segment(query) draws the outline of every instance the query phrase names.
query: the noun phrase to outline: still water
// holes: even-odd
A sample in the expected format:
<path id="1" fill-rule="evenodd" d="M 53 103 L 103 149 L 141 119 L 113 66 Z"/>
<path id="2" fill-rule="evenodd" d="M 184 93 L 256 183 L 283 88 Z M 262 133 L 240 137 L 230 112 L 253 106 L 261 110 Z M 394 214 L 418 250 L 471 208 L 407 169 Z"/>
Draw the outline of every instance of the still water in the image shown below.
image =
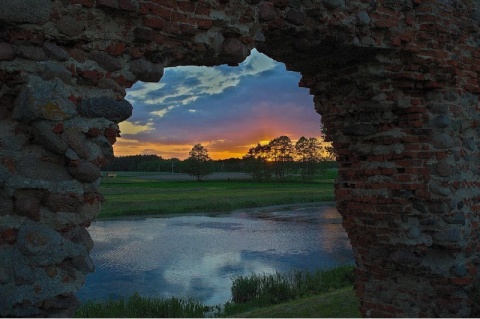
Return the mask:
<path id="1" fill-rule="evenodd" d="M 216 216 L 194 215 L 163 218 L 144 218 L 121 220 L 97 221 L 88 229 L 96 245 L 90 254 L 96 267 L 96 272 L 88 276 L 86 283 L 77 295 L 82 300 L 127 297 L 137 291 L 143 296 L 171 297 L 193 297 L 201 300 L 208 305 L 222 304 L 231 298 L 230 288 L 233 277 L 255 273 L 287 272 L 295 269 L 310 270 L 331 268 L 336 266 L 354 263 L 352 250 L 341 224 L 341 218 L 332 203 L 311 205 L 280 206 L 240 211 Z"/>

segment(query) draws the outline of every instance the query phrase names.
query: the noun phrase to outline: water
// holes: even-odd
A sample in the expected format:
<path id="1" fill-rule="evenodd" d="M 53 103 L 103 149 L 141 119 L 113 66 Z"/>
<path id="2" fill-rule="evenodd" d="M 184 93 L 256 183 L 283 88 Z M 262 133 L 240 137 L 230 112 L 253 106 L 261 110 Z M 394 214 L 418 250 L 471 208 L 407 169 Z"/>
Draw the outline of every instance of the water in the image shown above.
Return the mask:
<path id="1" fill-rule="evenodd" d="M 86 283 L 78 293 L 80 300 L 128 297 L 136 291 L 143 296 L 193 298 L 202 300 L 207 305 L 223 304 L 231 298 L 230 288 L 233 277 L 255 273 L 287 272 L 296 269 L 312 270 L 329 268 L 354 262 L 352 250 L 341 224 L 341 217 L 331 204 L 300 206 L 282 206 L 236 212 L 217 216 L 196 215 L 161 218 L 144 218 L 121 220 L 100 221 L 93 223 L 89 230 L 95 242 L 91 255 L 97 271 L 88 276 Z"/>

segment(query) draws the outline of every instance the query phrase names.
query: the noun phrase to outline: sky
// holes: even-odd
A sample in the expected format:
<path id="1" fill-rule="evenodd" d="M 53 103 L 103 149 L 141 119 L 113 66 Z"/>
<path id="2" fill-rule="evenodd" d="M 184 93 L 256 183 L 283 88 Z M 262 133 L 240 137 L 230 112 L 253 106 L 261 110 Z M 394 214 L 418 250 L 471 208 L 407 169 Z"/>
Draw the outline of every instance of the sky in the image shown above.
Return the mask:
<path id="1" fill-rule="evenodd" d="M 121 137 L 114 146 L 115 156 L 143 154 L 154 154 L 166 159 L 174 157 L 184 160 L 195 144 L 204 145 L 212 159 L 240 158 L 247 153 L 248 149 L 259 143 L 266 143 L 276 137 L 287 135 L 294 142 L 302 136 L 319 138 L 320 134 L 320 115 L 314 111 L 313 97 L 309 93 L 308 89 L 297 87 L 301 77 L 299 73 L 287 71 L 284 64 L 275 61 L 253 49 L 250 56 L 236 68 L 225 65 L 214 67 L 202 67 L 194 66 L 166 68 L 164 76 L 159 83 L 148 83 L 138 82 L 128 90 L 126 98 L 133 106 L 133 115 L 127 121 L 120 123 Z"/>

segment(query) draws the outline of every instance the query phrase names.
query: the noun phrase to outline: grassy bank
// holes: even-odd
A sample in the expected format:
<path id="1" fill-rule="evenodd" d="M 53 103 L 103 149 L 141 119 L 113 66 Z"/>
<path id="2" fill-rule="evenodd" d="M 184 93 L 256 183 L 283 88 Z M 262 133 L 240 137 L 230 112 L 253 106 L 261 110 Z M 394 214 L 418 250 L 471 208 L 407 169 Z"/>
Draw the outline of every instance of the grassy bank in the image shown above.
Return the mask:
<path id="1" fill-rule="evenodd" d="M 355 294 L 351 286 L 330 292 L 283 303 L 276 305 L 258 308 L 234 315 L 238 318 L 360 318 L 359 305 L 358 299 Z"/>
<path id="2" fill-rule="evenodd" d="M 284 181 L 255 182 L 249 179 L 241 179 L 235 180 L 228 178 L 206 180 L 201 182 L 185 180 L 174 180 L 170 176 L 151 173 L 117 173 L 117 177 L 103 179 L 100 190 L 107 200 L 102 207 L 100 218 L 117 217 L 130 215 L 166 214 L 204 212 L 224 212 L 244 208 L 261 207 L 273 205 L 327 201 L 333 201 L 333 183 L 336 176 L 336 170 L 331 170 L 309 183 L 303 183 L 297 178 L 289 178 Z"/>
<path id="3" fill-rule="evenodd" d="M 114 317 L 257 317 L 359 317 L 358 306 L 358 301 L 353 292 L 351 286 L 353 282 L 352 267 L 346 266 L 324 271 L 317 271 L 313 273 L 296 271 L 289 274 L 255 275 L 235 278 L 232 283 L 232 300 L 221 306 L 209 307 L 198 301 L 173 298 L 165 299 L 140 297 L 137 293 L 126 300 L 113 300 L 89 302 L 81 306 L 77 311 L 76 316 L 89 318 Z"/>

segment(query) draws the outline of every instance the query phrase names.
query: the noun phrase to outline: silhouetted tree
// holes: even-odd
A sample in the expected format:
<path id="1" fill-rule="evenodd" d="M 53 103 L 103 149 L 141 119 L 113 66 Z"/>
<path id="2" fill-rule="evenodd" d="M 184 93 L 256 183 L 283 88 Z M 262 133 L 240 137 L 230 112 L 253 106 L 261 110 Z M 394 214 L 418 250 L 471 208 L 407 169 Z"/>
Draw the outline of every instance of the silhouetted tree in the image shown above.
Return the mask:
<path id="1" fill-rule="evenodd" d="M 196 177 L 199 182 L 202 177 L 206 176 L 212 173 L 213 171 L 210 158 L 208 154 L 208 150 L 200 144 L 196 144 L 189 153 L 189 157 L 184 162 L 184 171 L 188 174 Z"/>
<path id="2" fill-rule="evenodd" d="M 325 146 L 324 148 L 327 153 L 327 155 L 325 158 L 326 161 L 335 161 L 337 156 L 336 151 L 333 146 L 329 145 L 331 146 Z M 321 137 L 323 140 L 324 141 L 329 141 L 327 136 L 328 136 L 327 130 L 323 124 L 322 122 L 320 125 Z"/>
<path id="3" fill-rule="evenodd" d="M 322 159 L 321 151 L 323 147 L 321 146 L 319 141 L 314 137 L 306 138 L 303 136 L 296 142 L 295 146 L 296 154 L 298 159 L 301 163 L 301 176 L 304 181 L 310 180 L 314 177 L 317 165 Z"/>
<path id="4" fill-rule="evenodd" d="M 289 163 L 293 162 L 293 158 L 294 148 L 290 139 L 288 136 L 280 136 L 270 141 L 268 145 L 270 149 L 269 155 L 271 160 L 273 161 L 274 167 L 275 176 L 278 178 L 284 178 L 288 168 Z"/>
<path id="5" fill-rule="evenodd" d="M 269 179 L 271 175 L 271 171 L 268 159 L 270 148 L 268 145 L 262 145 L 258 143 L 256 147 L 250 148 L 247 154 L 243 158 L 244 163 L 245 167 L 245 172 L 251 175 L 255 180 L 260 181 L 264 180 Z"/>

